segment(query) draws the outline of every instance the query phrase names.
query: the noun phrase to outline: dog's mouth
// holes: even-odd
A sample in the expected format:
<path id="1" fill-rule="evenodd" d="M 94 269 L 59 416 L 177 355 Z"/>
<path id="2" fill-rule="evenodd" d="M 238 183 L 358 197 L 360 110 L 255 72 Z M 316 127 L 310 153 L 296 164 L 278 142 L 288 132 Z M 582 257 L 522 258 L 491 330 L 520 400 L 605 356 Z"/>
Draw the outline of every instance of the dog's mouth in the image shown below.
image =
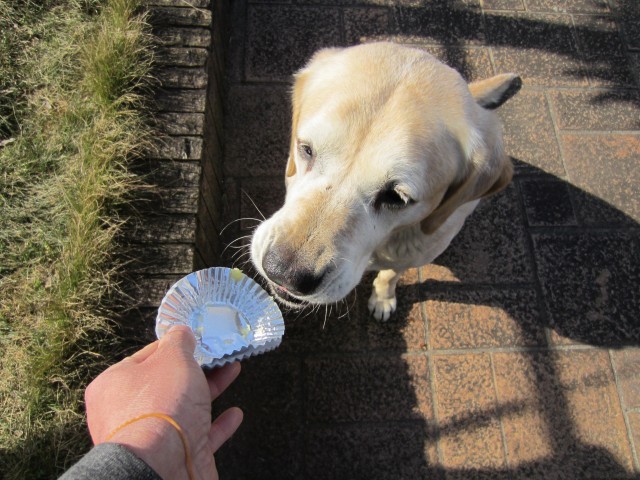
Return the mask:
<path id="1" fill-rule="evenodd" d="M 310 302 L 302 300 L 294 296 L 288 292 L 285 288 L 278 285 L 270 281 L 268 281 L 269 288 L 271 293 L 278 302 L 281 303 L 289 308 L 296 310 L 300 310 L 311 304 Z"/>

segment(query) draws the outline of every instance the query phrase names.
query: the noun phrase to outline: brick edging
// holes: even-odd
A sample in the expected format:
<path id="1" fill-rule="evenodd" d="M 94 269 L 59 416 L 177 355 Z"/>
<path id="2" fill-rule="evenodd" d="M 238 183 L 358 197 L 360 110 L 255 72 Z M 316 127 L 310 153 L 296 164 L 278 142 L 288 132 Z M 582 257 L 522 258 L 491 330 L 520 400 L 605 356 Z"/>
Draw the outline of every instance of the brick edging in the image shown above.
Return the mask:
<path id="1" fill-rule="evenodd" d="M 151 192 L 142 205 L 127 235 L 133 261 L 129 268 L 134 284 L 128 292 L 139 309 L 156 309 L 168 287 L 177 279 L 196 269 L 219 263 L 222 249 L 219 237 L 223 196 L 222 167 L 224 56 L 228 35 L 226 30 L 227 0 L 143 0 L 155 40 L 153 76 L 158 83 L 152 102 L 154 134 L 156 138 L 138 168 L 151 188 Z"/>

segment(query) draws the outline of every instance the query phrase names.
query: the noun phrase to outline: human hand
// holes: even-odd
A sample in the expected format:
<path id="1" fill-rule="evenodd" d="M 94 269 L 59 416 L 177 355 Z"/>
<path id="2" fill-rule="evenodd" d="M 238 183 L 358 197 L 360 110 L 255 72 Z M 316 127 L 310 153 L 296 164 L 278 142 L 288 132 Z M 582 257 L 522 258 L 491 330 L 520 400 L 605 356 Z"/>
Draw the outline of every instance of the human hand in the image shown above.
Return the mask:
<path id="1" fill-rule="evenodd" d="M 236 407 L 226 410 L 212 424 L 211 419 L 211 403 L 233 382 L 240 372 L 239 362 L 212 371 L 206 376 L 193 357 L 195 339 L 189 327 L 173 327 L 161 340 L 148 345 L 136 353 L 104 371 L 86 388 L 85 395 L 88 427 L 94 444 L 104 443 L 111 433 L 125 422 L 144 414 L 157 412 L 169 415 L 179 424 L 186 435 L 190 449 L 195 476 L 199 479 L 218 479 L 213 454 L 236 430 L 242 421 L 242 411 Z M 118 430 L 108 441 L 126 446 L 165 479 L 188 479 L 185 461 L 185 452 L 178 433 L 174 427 L 164 420 L 152 417 L 140 420 Z"/>

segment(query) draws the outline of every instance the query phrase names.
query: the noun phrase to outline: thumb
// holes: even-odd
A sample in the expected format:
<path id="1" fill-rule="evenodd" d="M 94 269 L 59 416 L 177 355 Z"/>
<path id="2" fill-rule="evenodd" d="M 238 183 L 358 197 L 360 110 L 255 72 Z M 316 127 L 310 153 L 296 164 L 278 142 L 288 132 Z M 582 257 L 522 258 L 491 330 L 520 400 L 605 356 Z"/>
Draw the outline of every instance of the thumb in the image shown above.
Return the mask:
<path id="1" fill-rule="evenodd" d="M 159 350 L 170 350 L 175 349 L 189 357 L 192 357 L 196 346 L 196 341 L 193 333 L 189 327 L 185 325 L 178 325 L 172 327 L 160 340 L 158 347 Z"/>

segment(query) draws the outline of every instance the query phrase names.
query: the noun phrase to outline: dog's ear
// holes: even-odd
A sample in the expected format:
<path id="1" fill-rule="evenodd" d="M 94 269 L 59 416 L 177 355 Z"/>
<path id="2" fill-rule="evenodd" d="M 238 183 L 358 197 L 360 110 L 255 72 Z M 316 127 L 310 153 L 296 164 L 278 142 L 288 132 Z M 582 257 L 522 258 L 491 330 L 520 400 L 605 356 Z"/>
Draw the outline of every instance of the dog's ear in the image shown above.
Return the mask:
<path id="1" fill-rule="evenodd" d="M 497 108 L 518 92 L 523 84 L 519 76 L 512 74 L 503 74 L 484 80 L 469 84 L 469 90 L 477 105 L 483 108 L 477 114 L 476 128 L 471 127 L 462 137 L 451 134 L 448 139 L 448 154 L 458 159 L 458 163 L 461 167 L 455 179 L 443 193 L 439 204 L 421 223 L 421 230 L 427 234 L 435 232 L 455 210 L 465 203 L 494 194 L 506 187 L 512 178 L 513 168 L 510 159 L 505 155 L 502 144 L 502 130 L 493 113 L 486 111 Z"/>
<path id="2" fill-rule="evenodd" d="M 501 131 L 497 123 L 475 139 L 473 149 L 470 156 L 465 155 L 465 149 L 457 140 L 451 139 L 454 144 L 450 147 L 455 151 L 454 155 L 459 159 L 458 164 L 463 166 L 455 179 L 443 193 L 439 204 L 426 218 L 421 221 L 421 229 L 426 235 L 434 232 L 463 204 L 497 193 L 508 185 L 512 178 L 513 168 L 510 160 L 505 154 L 502 147 Z"/>
<path id="3" fill-rule="evenodd" d="M 495 76 L 488 79 L 469 84 L 469 89 L 476 102 L 482 107 L 491 110 L 499 107 L 517 93 L 522 88 L 522 79 L 517 75 L 509 73 Z"/>

